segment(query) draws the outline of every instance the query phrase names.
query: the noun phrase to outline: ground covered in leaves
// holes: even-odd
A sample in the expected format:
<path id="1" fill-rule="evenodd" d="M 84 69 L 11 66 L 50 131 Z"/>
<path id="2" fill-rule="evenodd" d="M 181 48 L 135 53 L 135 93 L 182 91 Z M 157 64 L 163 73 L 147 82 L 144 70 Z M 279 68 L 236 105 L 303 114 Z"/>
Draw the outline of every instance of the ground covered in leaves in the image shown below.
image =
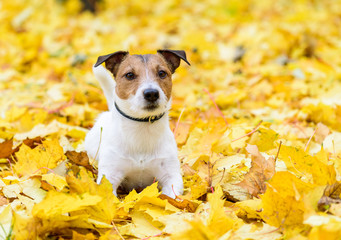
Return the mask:
<path id="1" fill-rule="evenodd" d="M 305 0 L 289 1 L 224 0 L 196 2 L 192 0 L 144 1 L 101 1 L 95 14 L 81 10 L 82 6 L 77 0 L 59 1 L 50 0 L 38 1 L 11 0 L 0 3 L 0 193 L 0 239 L 214 239 L 341 239 L 341 56 L 341 2 Z M 83 140 L 98 114 L 107 109 L 105 99 L 90 69 L 98 56 L 120 50 L 128 50 L 132 53 L 150 53 L 162 48 L 185 49 L 192 66 L 181 65 L 174 77 L 173 100 L 170 124 L 177 140 L 184 181 L 184 195 L 172 201 L 159 194 L 156 183 L 139 193 L 133 192 L 114 197 L 110 183 L 104 179 L 101 185 L 96 185 L 97 164 L 83 152 Z"/>

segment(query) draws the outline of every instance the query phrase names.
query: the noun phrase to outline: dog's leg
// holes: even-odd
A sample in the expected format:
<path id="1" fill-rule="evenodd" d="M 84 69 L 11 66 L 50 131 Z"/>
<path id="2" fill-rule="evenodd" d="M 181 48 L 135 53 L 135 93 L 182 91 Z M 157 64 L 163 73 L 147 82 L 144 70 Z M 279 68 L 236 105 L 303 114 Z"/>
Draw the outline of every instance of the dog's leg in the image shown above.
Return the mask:
<path id="1" fill-rule="evenodd" d="M 178 161 L 176 158 L 176 162 L 174 161 L 169 161 L 174 164 L 166 164 L 169 166 L 164 166 L 160 169 L 156 175 L 156 178 L 159 182 L 162 187 L 162 193 L 170 197 L 174 198 L 178 195 L 181 195 L 183 192 L 183 182 L 179 167 Z"/>
<path id="2" fill-rule="evenodd" d="M 116 162 L 108 152 L 103 152 L 99 162 L 98 170 L 99 170 L 98 174 L 97 183 L 99 184 L 104 176 L 106 177 L 108 181 L 112 184 L 113 188 L 113 192 L 116 196 L 117 195 L 116 191 L 119 186 L 125 177 L 126 175 L 126 171 Z M 108 160 L 106 159 L 111 159 L 111 161 L 105 161 L 103 160 Z"/>
<path id="3" fill-rule="evenodd" d="M 101 184 L 100 183 L 104 175 L 107 178 L 112 185 L 113 187 L 113 192 L 117 197 L 117 189 L 123 180 L 124 179 L 124 175 L 118 171 L 115 171 L 115 174 L 109 173 L 101 173 L 99 172 L 97 180 L 97 184 Z"/>

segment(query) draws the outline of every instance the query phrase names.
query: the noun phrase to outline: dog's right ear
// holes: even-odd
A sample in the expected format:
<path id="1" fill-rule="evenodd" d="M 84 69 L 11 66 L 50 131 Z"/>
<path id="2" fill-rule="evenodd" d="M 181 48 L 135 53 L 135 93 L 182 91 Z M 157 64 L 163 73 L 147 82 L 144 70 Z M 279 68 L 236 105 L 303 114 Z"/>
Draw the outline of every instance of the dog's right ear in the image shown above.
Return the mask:
<path id="1" fill-rule="evenodd" d="M 117 72 L 120 64 L 123 60 L 129 53 L 125 51 L 118 51 L 107 55 L 101 56 L 99 56 L 95 65 L 93 66 L 96 67 L 105 62 L 105 67 L 116 77 Z"/>

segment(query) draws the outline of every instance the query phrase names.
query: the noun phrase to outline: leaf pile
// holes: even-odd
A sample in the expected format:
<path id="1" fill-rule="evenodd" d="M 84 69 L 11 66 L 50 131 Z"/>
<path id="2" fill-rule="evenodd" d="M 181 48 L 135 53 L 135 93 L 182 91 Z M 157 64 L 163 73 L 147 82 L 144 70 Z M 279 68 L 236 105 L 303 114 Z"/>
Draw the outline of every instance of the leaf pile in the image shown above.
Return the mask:
<path id="1" fill-rule="evenodd" d="M 142 1 L 134 0 L 126 2 L 104 0 L 97 3 L 95 13 L 84 11 L 80 0 L 58 1 L 54 0 L 38 1 L 11 0 L 1 2 L 0 27 L 0 234 L 2 239 L 240 239 L 340 239 L 341 233 L 341 46 L 341 1 L 322 1 L 300 0 L 258 1 L 254 0 L 180 1 Z M 96 185 L 97 163 L 84 154 L 84 138 L 100 112 L 107 110 L 105 98 L 91 70 L 97 56 L 120 50 L 141 54 L 153 52 L 161 48 L 185 49 L 192 66 L 181 66 L 174 75 L 173 100 L 170 125 L 178 144 L 185 189 L 183 195 L 174 200 L 159 194 L 157 182 L 140 192 L 120 193 L 117 197 L 112 194 L 112 186 L 105 178 L 100 185 Z"/>

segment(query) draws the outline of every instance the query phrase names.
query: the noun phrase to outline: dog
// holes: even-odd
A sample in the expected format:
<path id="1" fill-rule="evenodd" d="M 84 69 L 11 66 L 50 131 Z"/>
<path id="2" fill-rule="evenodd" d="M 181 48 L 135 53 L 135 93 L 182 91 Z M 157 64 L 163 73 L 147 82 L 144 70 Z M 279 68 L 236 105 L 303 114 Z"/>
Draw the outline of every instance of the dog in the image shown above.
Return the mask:
<path id="1" fill-rule="evenodd" d="M 183 193 L 183 182 L 180 170 L 180 164 L 177 154 L 177 147 L 174 136 L 169 126 L 168 112 L 171 105 L 172 75 L 179 66 L 181 59 L 190 65 L 183 50 L 158 50 L 156 54 L 131 55 L 123 50 L 99 57 L 93 68 L 94 75 L 98 80 L 102 88 L 108 104 L 109 111 L 100 114 L 93 127 L 86 135 L 84 146 L 89 156 L 98 161 L 98 174 L 97 183 L 99 184 L 104 175 L 113 186 L 113 191 L 116 196 L 119 185 L 129 192 L 133 189 L 144 188 L 156 181 L 161 185 L 163 194 L 173 198 Z M 106 69 L 100 64 L 105 63 Z M 114 81 L 109 72 L 114 76 Z"/>

